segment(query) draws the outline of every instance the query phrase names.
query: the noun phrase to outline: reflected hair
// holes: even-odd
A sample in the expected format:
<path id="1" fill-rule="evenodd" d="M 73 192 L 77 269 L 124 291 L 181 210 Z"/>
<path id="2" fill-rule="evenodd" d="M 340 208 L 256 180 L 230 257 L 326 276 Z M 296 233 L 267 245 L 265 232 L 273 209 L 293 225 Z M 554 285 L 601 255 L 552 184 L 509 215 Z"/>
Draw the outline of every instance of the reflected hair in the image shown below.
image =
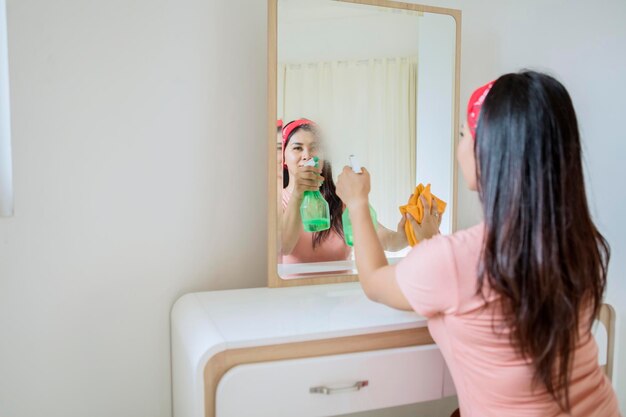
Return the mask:
<path id="1" fill-rule="evenodd" d="M 336 193 L 336 188 L 333 179 L 332 169 L 330 161 L 324 160 L 323 168 L 321 174 L 325 178 L 320 188 L 320 192 L 329 205 L 331 228 L 318 232 L 314 232 L 312 236 L 312 245 L 314 249 L 329 237 L 330 237 L 331 231 L 335 231 L 340 237 L 344 238 L 342 221 L 343 203 Z M 319 130 L 313 124 L 303 124 L 292 131 L 289 135 L 283 147 L 285 150 L 293 135 L 300 130 L 310 132 L 319 140 L 321 139 Z M 283 165 L 283 188 L 287 187 L 289 183 L 289 173 L 287 167 Z"/>
<path id="2" fill-rule="evenodd" d="M 577 119 L 570 96 L 562 84 L 550 76 L 532 71 L 525 71 L 517 74 L 506 74 L 497 80 L 488 94 L 482 107 L 476 134 L 475 150 L 479 193 L 484 211 L 485 234 L 480 265 L 477 292 L 485 297 L 484 286 L 500 296 L 506 325 L 510 330 L 509 338 L 520 354 L 531 362 L 534 368 L 534 384 L 542 383 L 563 411 L 570 411 L 569 387 L 575 350 L 579 339 L 579 328 L 590 330 L 601 304 L 605 289 L 610 251 L 609 245 L 593 223 L 587 201 L 581 159 L 581 145 Z"/>

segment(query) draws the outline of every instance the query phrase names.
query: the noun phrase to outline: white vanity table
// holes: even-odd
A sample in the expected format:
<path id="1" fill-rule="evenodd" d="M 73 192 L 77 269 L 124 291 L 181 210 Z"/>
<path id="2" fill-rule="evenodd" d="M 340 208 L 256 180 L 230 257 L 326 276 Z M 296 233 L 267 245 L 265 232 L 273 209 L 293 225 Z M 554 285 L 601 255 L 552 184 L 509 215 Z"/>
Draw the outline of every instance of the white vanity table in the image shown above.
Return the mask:
<path id="1" fill-rule="evenodd" d="M 368 300 L 357 282 L 288 288 L 262 288 L 194 293 L 182 296 L 172 309 L 172 357 L 174 417 L 328 416 L 432 400 L 455 394 L 454 388 L 441 354 L 430 338 L 426 325 L 426 319 L 413 313 L 398 311 Z"/>

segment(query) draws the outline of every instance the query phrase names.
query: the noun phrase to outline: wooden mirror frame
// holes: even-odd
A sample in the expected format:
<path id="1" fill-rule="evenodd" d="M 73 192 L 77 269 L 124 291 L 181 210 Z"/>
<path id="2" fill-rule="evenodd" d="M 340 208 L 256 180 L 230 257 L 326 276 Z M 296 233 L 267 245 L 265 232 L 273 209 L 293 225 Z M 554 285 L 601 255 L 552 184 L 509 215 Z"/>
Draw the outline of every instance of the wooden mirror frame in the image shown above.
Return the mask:
<path id="1" fill-rule="evenodd" d="M 277 262 L 278 256 L 278 195 L 276 165 L 277 167 L 276 149 L 277 91 L 277 0 L 268 0 L 268 57 L 267 80 L 268 90 L 267 105 L 268 171 L 268 287 L 284 287 L 319 284 L 326 284 L 358 281 L 358 275 L 329 275 L 308 278 L 282 279 L 278 274 Z M 457 230 L 457 171 L 455 139 L 459 134 L 459 107 L 460 73 L 461 23 L 461 11 L 459 10 L 385 0 L 334 0 L 343 2 L 447 15 L 454 19 L 456 28 L 455 39 L 455 70 L 453 96 L 453 116 L 452 159 L 453 203 L 450 211 L 452 231 Z"/>

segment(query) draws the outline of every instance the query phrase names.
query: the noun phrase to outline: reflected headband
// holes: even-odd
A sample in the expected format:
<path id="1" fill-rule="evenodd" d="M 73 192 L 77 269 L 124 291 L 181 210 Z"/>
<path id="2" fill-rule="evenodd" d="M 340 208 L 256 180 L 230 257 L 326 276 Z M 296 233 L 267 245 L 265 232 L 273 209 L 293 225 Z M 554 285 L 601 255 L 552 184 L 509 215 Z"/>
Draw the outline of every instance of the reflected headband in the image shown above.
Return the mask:
<path id="1" fill-rule="evenodd" d="M 303 118 L 287 123 L 283 128 L 282 133 L 282 144 L 283 162 L 283 166 L 287 166 L 284 162 L 285 157 L 284 157 L 286 145 L 289 137 L 292 132 L 296 129 L 304 125 L 308 125 L 317 126 L 313 121 Z"/>

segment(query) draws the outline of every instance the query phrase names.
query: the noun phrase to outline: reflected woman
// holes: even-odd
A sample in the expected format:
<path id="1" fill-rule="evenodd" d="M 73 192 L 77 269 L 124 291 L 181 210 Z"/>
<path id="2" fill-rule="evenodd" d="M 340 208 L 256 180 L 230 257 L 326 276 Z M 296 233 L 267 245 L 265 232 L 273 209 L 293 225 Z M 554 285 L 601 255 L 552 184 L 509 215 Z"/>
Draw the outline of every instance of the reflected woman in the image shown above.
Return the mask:
<path id="1" fill-rule="evenodd" d="M 282 263 L 305 263 L 347 260 L 353 249 L 345 243 L 341 218 L 345 206 L 336 193 L 330 162 L 324 159 L 322 149 L 322 140 L 319 127 L 309 119 L 299 119 L 284 125 L 282 132 L 282 158 L 283 164 L 282 217 L 280 221 L 281 233 Z M 317 191 L 318 189 L 329 205 L 331 222 L 330 228 L 320 232 L 305 232 L 302 225 L 300 207 L 305 191 Z M 404 230 L 404 218 L 398 226 L 398 231 L 393 231 L 377 224 L 377 234 L 383 247 L 389 251 L 396 251 L 405 248 L 408 244 Z M 318 167 L 305 166 L 305 163 L 315 156 L 319 158 Z"/>

